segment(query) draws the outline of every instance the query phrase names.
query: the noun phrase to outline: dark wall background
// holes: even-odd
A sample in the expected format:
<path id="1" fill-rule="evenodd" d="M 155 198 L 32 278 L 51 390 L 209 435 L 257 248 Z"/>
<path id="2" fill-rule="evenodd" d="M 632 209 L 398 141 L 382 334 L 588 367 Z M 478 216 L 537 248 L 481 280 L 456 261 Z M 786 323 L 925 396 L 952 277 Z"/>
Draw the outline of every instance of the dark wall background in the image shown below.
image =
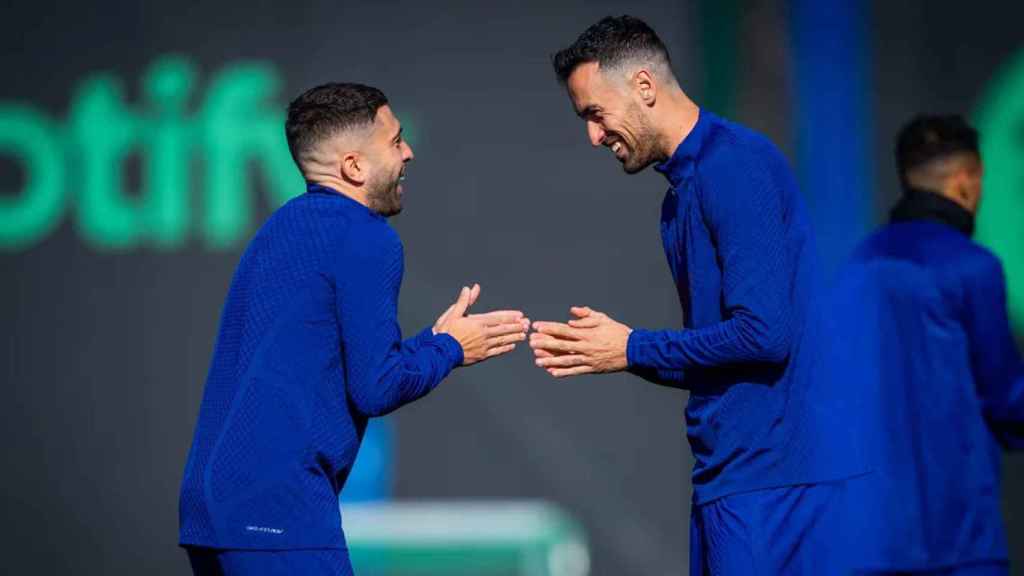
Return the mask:
<path id="1" fill-rule="evenodd" d="M 464 283 L 482 283 L 481 308 L 522 307 L 533 319 L 562 319 L 571 304 L 588 304 L 634 326 L 667 327 L 681 320 L 656 227 L 665 182 L 653 171 L 627 178 L 604 151 L 594 151 L 549 68 L 548 57 L 600 16 L 628 11 L 651 22 L 670 47 L 682 85 L 699 101 L 766 132 L 788 152 L 794 150 L 786 2 L 736 3 L 735 54 L 727 58 L 710 48 L 721 29 L 708 26 L 708 5 L 683 2 L 530 2 L 516 3 L 333 2 L 115 3 L 54 4 L 18 2 L 0 19 L 0 102 L 31 102 L 62 123 L 78 80 L 98 70 L 111 70 L 124 81 L 129 101 L 138 100 L 138 79 L 151 61 L 167 52 L 185 54 L 200 65 L 205 79 L 229 61 L 260 60 L 272 63 L 284 78 L 279 104 L 310 85 L 329 80 L 355 80 L 384 88 L 400 116 L 415 127 L 415 159 L 406 182 L 406 211 L 394 221 L 406 246 L 406 275 L 399 314 L 407 333 L 434 321 Z M 120 253 L 100 252 L 82 243 L 72 218 L 28 250 L 0 253 L 0 369 L 6 394 L 0 412 L 4 436 L 3 540 L 11 573 L 180 574 L 187 568 L 177 547 L 177 493 L 223 298 L 242 247 L 216 253 L 195 241 L 171 253 L 142 248 Z M 686 395 L 622 375 L 554 381 L 532 366 L 531 355 L 524 349 L 476 368 L 459 371 L 432 395 L 392 416 L 398 431 L 396 498 L 544 498 L 558 503 L 583 522 L 591 541 L 595 574 L 685 574 L 691 465 L 682 416 Z M 1024 43 L 1012 23 L 1024 21 L 1024 7 L 922 1 L 873 4 L 871 17 L 873 99 L 878 126 L 867 126 L 877 147 L 877 206 L 888 206 L 894 190 L 888 159 L 889 141 L 904 117 L 923 108 L 965 109 L 998 62 Z M 1007 467 L 1007 515 L 1018 565 L 1024 561 L 1024 498 L 1014 492 L 1024 478 L 1024 462 L 1014 456 Z M 0 155 L 0 195 L 20 188 L 24 177 L 15 163 Z M 734 76 L 733 97 L 726 102 L 712 89 L 721 66 Z"/>

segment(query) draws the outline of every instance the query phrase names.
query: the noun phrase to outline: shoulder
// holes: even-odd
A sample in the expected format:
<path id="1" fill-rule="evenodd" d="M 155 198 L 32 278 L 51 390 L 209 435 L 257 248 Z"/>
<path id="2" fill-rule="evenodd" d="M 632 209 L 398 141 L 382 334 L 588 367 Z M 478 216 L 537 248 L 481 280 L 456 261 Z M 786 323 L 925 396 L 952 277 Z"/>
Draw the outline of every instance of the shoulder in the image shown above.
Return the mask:
<path id="1" fill-rule="evenodd" d="M 797 188 L 795 177 L 781 151 L 766 137 L 744 126 L 713 116 L 701 153 L 696 172 L 700 187 L 712 193 L 711 196 L 724 200 L 723 196 L 733 196 L 746 197 L 751 194 L 770 193 L 774 196 L 781 196 Z"/>
<path id="2" fill-rule="evenodd" d="M 712 115 L 705 142 L 701 154 L 701 164 L 712 172 L 725 172 L 734 174 L 737 166 L 752 170 L 770 170 L 775 168 L 777 164 L 786 164 L 780 149 L 765 136 L 743 125 Z"/>
<path id="3" fill-rule="evenodd" d="M 374 217 L 354 218 L 349 224 L 343 236 L 338 243 L 339 256 L 345 259 L 352 259 L 363 262 L 392 262 L 403 259 L 403 245 L 397 232 L 384 218 Z"/>
<path id="4" fill-rule="evenodd" d="M 990 249 L 962 236 L 961 256 L 960 261 L 964 274 L 969 277 L 974 284 L 991 287 L 997 285 L 1001 287 L 1004 283 L 1004 271 L 1000 260 Z"/>
<path id="5" fill-rule="evenodd" d="M 746 214 L 751 218 L 765 211 L 776 212 L 789 210 L 793 202 L 798 200 L 796 180 L 780 150 L 765 137 L 747 128 L 716 117 L 709 128 L 696 170 L 698 190 L 697 195 L 706 215 L 713 219 L 739 214 Z"/>
<path id="6" fill-rule="evenodd" d="M 871 247 L 876 251 L 913 260 L 936 271 L 949 281 L 975 286 L 987 286 L 1000 285 L 1004 282 L 1002 264 L 993 252 L 950 227 L 937 222 L 923 220 L 919 221 L 889 224 L 872 237 Z"/>

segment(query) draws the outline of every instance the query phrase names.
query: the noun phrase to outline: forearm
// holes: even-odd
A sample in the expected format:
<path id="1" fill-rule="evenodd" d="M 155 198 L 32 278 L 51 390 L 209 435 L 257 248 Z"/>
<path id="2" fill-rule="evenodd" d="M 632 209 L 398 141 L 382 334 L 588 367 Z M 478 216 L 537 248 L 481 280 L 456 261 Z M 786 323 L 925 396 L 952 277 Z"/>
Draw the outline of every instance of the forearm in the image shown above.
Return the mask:
<path id="1" fill-rule="evenodd" d="M 463 359 L 461 346 L 446 333 L 420 339 L 420 346 L 413 352 L 406 351 L 403 347 L 390 353 L 373 369 L 363 374 L 354 374 L 349 383 L 349 395 L 358 410 L 366 416 L 382 416 L 424 396 L 436 387 Z"/>
<path id="2" fill-rule="evenodd" d="M 684 373 L 680 370 L 673 370 L 650 368 L 646 368 L 637 366 L 628 368 L 627 371 L 632 374 L 657 385 L 681 389 L 689 389 L 684 379 Z"/>
<path id="3" fill-rule="evenodd" d="M 696 368 L 710 368 L 747 363 L 779 363 L 787 358 L 789 346 L 789 335 L 787 330 L 781 326 L 771 330 L 764 322 L 757 322 L 763 329 L 754 328 L 741 319 L 735 317 L 704 328 L 686 330 L 633 330 L 627 345 L 627 361 L 631 369 L 662 370 L 681 372 Z"/>
<path id="4" fill-rule="evenodd" d="M 1024 450 L 1024 366 L 1019 366 L 1014 376 L 1008 379 L 1002 394 L 998 398 L 988 397 L 983 397 L 983 410 L 990 427 L 1003 446 L 1010 450 Z"/>

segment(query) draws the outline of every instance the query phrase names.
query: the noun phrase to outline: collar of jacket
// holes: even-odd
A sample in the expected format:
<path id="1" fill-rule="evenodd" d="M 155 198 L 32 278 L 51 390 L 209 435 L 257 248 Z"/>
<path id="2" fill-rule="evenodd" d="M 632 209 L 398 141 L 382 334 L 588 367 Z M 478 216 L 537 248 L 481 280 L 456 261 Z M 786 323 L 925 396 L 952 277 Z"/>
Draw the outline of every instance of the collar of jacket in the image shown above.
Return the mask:
<path id="1" fill-rule="evenodd" d="M 975 219 L 974 215 L 952 200 L 931 191 L 908 188 L 890 213 L 890 222 L 901 222 L 921 220 L 933 220 L 950 226 L 969 237 L 973 234 Z"/>
<path id="2" fill-rule="evenodd" d="M 677 188 L 688 178 L 693 174 L 694 165 L 702 150 L 705 138 L 713 118 L 712 114 L 699 108 L 697 122 L 691 130 L 678 146 L 670 158 L 655 165 L 654 169 L 665 176 L 673 188 Z"/>

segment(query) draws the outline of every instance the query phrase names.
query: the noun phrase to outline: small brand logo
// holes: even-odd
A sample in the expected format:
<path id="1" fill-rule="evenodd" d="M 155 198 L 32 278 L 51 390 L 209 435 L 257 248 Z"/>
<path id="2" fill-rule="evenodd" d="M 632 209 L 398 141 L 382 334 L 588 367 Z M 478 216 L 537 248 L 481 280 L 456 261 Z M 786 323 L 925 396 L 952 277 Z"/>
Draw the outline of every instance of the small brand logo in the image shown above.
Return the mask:
<path id="1" fill-rule="evenodd" d="M 250 525 L 245 527 L 246 530 L 252 532 L 256 532 L 279 535 L 284 533 L 283 529 L 269 527 Z"/>

